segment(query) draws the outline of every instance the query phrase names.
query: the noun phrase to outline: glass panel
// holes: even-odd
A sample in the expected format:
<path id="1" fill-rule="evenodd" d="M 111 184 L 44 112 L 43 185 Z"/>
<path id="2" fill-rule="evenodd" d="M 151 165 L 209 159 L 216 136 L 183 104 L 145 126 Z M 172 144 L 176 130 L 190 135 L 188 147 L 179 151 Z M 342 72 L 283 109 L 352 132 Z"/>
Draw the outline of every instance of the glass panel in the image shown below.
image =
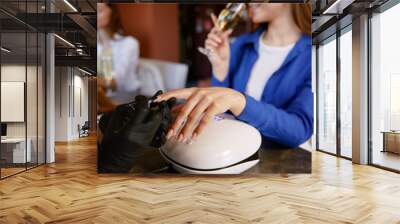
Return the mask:
<path id="1" fill-rule="evenodd" d="M 340 86 L 340 109 L 341 131 L 341 155 L 347 157 L 352 158 L 352 34 L 351 30 L 347 32 L 340 37 L 340 67 L 341 71 Z"/>
<path id="2" fill-rule="evenodd" d="M 323 45 L 320 45 L 318 49 L 318 89 L 321 91 L 318 91 L 318 116 L 319 114 L 318 123 L 318 143 L 319 149 L 332 153 L 336 153 L 336 39 L 335 39 Z"/>
<path id="3" fill-rule="evenodd" d="M 371 127 L 372 141 L 372 163 L 393 169 L 400 170 L 400 107 L 399 103 L 400 89 L 400 64 L 398 58 L 398 52 L 400 52 L 400 33 L 393 27 L 398 27 L 398 21 L 400 21 L 400 5 L 397 5 L 392 8 L 380 14 L 375 15 L 371 20 L 372 30 L 372 69 L 371 86 L 372 90 L 371 105 L 371 119 L 372 123 Z"/>
<path id="4" fill-rule="evenodd" d="M 2 142 L 0 150 L 1 178 L 25 170 L 26 167 L 32 167 L 45 162 L 45 102 L 45 76 L 44 72 L 45 58 L 45 35 L 39 33 L 31 27 L 20 21 L 33 19 L 37 19 L 37 16 L 27 17 L 31 13 L 43 13 L 45 9 L 45 0 L 38 1 L 0 1 L 0 7 L 9 13 L 0 12 L 0 23 L 1 57 L 0 66 L 1 64 L 2 101 L 0 109 L 5 115 L 1 118 L 2 124 Z"/>
<path id="5" fill-rule="evenodd" d="M 1 37 L 1 43 L 2 47 L 8 49 L 7 51 L 1 50 L 1 65 L 1 120 L 5 130 L 6 128 L 6 133 L 2 133 L 3 136 L 1 142 L 2 171 L 2 177 L 8 176 L 15 173 L 25 170 L 26 161 L 30 161 L 30 150 L 26 151 L 26 131 L 25 108 L 26 73 L 26 32 L 2 32 Z"/>

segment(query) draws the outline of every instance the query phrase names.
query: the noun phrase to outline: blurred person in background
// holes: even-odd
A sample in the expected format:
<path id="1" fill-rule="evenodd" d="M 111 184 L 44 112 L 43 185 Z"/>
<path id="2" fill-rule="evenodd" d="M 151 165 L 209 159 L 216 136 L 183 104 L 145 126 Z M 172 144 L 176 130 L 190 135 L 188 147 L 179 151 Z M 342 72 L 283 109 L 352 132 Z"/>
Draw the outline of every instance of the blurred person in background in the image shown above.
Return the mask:
<path id="1" fill-rule="evenodd" d="M 263 139 L 291 147 L 297 147 L 311 137 L 313 130 L 313 97 L 311 86 L 311 4 L 272 3 L 251 3 L 248 8 L 251 21 L 259 26 L 255 32 L 245 34 L 239 37 L 230 45 L 229 37 L 233 30 L 222 31 L 216 26 L 210 31 L 204 46 L 212 52 L 209 58 L 213 72 L 212 83 L 214 87 L 204 88 L 190 88 L 171 91 L 159 96 L 157 101 L 165 100 L 174 97 L 187 100 L 177 109 L 179 112 L 167 135 L 168 138 L 174 137 L 183 142 L 199 135 L 207 124 L 218 114 L 226 112 L 232 113 L 236 118 L 253 126 L 259 130 L 262 135 Z M 213 16 L 214 25 L 218 19 Z M 184 126 L 178 134 L 181 126 Z"/>
<path id="2" fill-rule="evenodd" d="M 139 44 L 137 40 L 130 36 L 124 36 L 122 33 L 122 27 L 116 6 L 111 4 L 101 3 L 97 3 L 97 20 L 98 36 L 97 45 L 98 63 L 100 63 L 100 69 L 97 81 L 98 83 L 98 95 L 99 113 L 110 111 L 114 109 L 118 105 L 133 101 L 140 88 L 140 82 L 137 76 L 137 68 L 139 60 Z"/>

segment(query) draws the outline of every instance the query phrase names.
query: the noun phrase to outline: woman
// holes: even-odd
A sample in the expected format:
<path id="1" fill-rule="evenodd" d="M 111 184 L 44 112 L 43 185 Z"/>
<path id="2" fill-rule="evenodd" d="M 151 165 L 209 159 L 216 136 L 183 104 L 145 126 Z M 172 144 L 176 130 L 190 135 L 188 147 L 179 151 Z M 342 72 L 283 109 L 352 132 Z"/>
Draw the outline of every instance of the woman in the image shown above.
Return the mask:
<path id="1" fill-rule="evenodd" d="M 172 91 L 159 96 L 157 100 L 161 101 L 174 97 L 186 99 L 186 103 L 180 108 L 178 115 L 167 134 L 167 138 L 174 136 L 180 141 L 185 141 L 198 135 L 215 115 L 229 111 L 238 119 L 248 123 L 260 131 L 264 139 L 292 147 L 296 147 L 307 140 L 313 133 L 313 97 L 311 89 L 311 6 L 307 4 L 276 4 L 254 3 L 249 5 L 252 22 L 261 25 L 255 32 L 240 36 L 230 46 L 228 38 L 232 31 L 230 30 L 223 32 L 216 27 L 211 30 L 205 43 L 205 47 L 213 51 L 210 58 L 213 72 L 212 83 L 214 87 L 206 88 L 194 88 Z M 177 131 L 184 122 L 184 126 L 179 134 Z M 215 15 L 213 16 L 214 24 L 216 21 Z"/>
<path id="2" fill-rule="evenodd" d="M 121 35 L 121 24 L 118 15 L 117 9 L 115 5 L 103 3 L 98 3 L 98 9 L 97 21 L 98 35 L 97 52 L 100 59 L 107 57 L 111 57 L 112 69 L 111 78 L 104 78 L 111 74 L 107 74 L 98 77 L 99 109 L 102 112 L 114 109 L 116 105 L 130 102 L 134 100 L 135 95 L 137 95 L 140 85 L 137 75 L 137 68 L 139 57 L 139 43 L 135 38 Z"/>

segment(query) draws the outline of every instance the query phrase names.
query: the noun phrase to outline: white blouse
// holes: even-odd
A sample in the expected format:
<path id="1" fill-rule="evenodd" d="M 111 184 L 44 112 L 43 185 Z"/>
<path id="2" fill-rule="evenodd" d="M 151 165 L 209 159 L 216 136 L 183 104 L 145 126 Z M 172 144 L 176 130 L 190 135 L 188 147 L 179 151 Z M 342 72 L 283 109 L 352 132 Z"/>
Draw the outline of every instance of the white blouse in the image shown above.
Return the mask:
<path id="1" fill-rule="evenodd" d="M 117 103 L 122 104 L 127 103 L 133 101 L 135 96 L 138 94 L 140 86 L 140 82 L 138 78 L 137 71 L 138 64 L 139 60 L 139 42 L 134 38 L 130 36 L 123 36 L 116 34 L 113 38 L 109 40 L 112 49 L 113 71 L 112 75 L 115 80 L 117 84 L 116 91 L 109 90 L 107 93 L 107 96 Z M 103 47 L 100 41 L 97 44 L 97 54 L 101 54 L 104 49 L 104 45 Z"/>
<path id="2" fill-rule="evenodd" d="M 289 53 L 294 46 L 295 43 L 282 47 L 269 46 L 263 43 L 262 39 L 263 35 L 260 35 L 259 46 L 258 52 L 259 56 L 255 64 L 252 69 L 246 89 L 246 93 L 250 96 L 257 100 L 261 100 L 262 95 L 267 82 L 274 72 L 278 70 L 283 63 Z"/>

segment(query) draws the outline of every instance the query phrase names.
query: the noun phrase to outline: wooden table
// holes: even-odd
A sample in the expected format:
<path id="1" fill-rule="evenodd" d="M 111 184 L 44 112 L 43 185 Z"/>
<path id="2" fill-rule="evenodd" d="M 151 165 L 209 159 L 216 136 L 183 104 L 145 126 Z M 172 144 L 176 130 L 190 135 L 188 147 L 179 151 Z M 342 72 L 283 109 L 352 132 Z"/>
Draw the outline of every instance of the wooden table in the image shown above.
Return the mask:
<path id="1" fill-rule="evenodd" d="M 259 151 L 260 162 L 255 166 L 245 172 L 244 174 L 253 175 L 273 173 L 287 174 L 290 173 L 311 173 L 311 152 L 301 148 L 284 148 L 264 141 Z M 149 151 L 142 163 L 135 166 L 131 171 L 132 173 L 149 174 L 178 174 L 178 172 L 173 169 L 171 165 L 166 162 L 161 156 L 158 151 Z"/>
<path id="2" fill-rule="evenodd" d="M 266 144 L 264 144 L 259 151 L 260 162 L 256 166 L 245 172 L 245 174 L 252 174 L 275 173 L 280 173 L 284 174 L 289 173 L 311 173 L 312 160 L 311 157 L 311 152 L 301 148 L 284 148 L 277 146 Z"/>
<path id="3" fill-rule="evenodd" d="M 398 154 L 400 154 L 400 131 L 384 131 L 380 133 L 383 133 L 383 148 L 382 152 L 390 152 Z"/>

